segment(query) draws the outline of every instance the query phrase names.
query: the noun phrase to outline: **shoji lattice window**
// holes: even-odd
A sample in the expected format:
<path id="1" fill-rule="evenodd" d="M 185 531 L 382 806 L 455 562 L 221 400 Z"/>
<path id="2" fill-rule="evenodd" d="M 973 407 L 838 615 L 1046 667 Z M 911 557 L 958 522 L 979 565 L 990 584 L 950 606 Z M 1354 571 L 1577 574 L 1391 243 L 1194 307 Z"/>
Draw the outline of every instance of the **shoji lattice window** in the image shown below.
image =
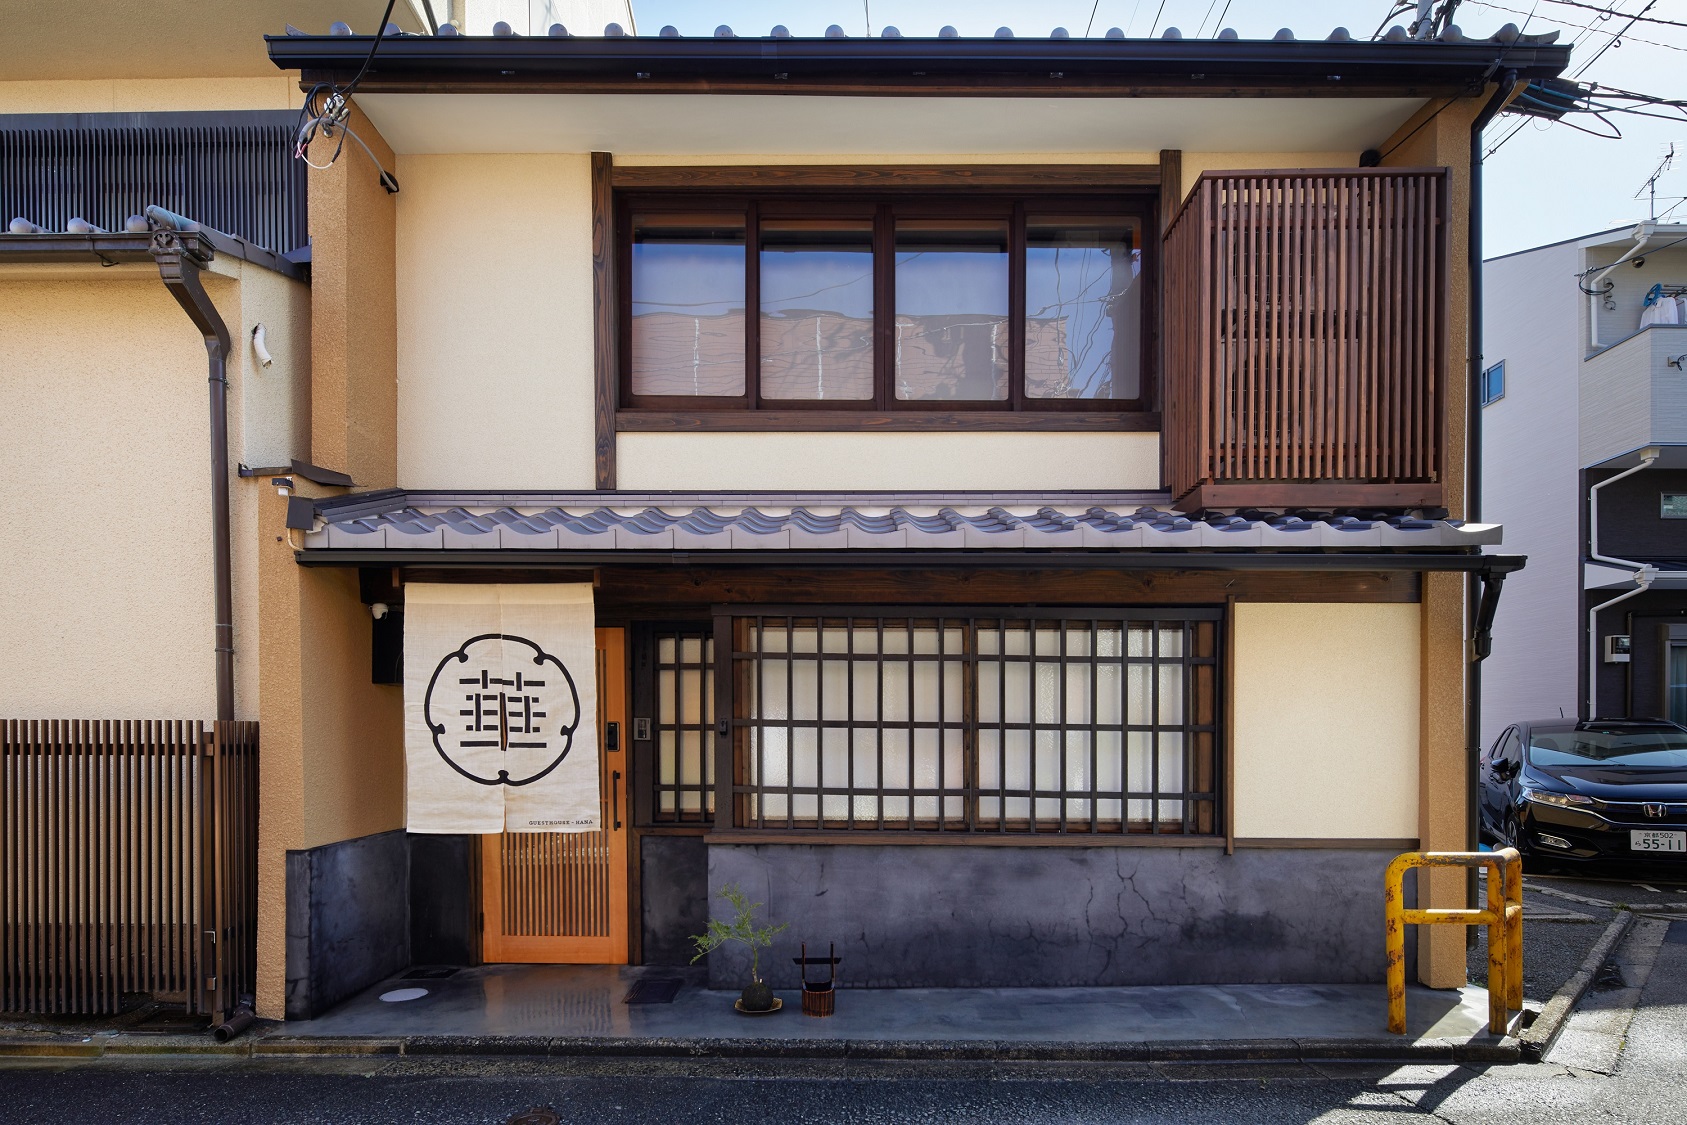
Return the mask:
<path id="1" fill-rule="evenodd" d="M 1215 834 L 1218 829 L 1218 612 L 1184 610 L 997 614 L 741 616 L 732 619 L 732 768 L 735 822 L 741 828 L 1000 833 Z"/>

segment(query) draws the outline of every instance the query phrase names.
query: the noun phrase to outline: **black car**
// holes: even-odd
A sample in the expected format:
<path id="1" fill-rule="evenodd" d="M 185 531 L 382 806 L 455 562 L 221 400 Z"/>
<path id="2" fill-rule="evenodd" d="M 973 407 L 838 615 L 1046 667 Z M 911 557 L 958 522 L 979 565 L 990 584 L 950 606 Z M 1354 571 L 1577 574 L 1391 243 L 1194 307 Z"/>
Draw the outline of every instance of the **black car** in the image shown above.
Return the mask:
<path id="1" fill-rule="evenodd" d="M 1480 813 L 1484 840 L 1516 846 L 1523 855 L 1569 862 L 1607 860 L 1640 861 L 1677 865 L 1687 873 L 1687 727 L 1661 720 L 1600 720 L 1584 722 L 1562 719 L 1517 723 L 1481 754 L 1479 769 Z"/>

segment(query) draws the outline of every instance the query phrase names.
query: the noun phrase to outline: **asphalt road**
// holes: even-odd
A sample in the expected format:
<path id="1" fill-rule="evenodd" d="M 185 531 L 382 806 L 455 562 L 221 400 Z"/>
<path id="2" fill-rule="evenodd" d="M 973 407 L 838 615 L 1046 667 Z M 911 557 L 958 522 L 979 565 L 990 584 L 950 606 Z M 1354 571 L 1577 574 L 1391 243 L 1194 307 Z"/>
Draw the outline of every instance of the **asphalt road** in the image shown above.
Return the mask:
<path id="1" fill-rule="evenodd" d="M 1589 1122 L 1687 1125 L 1687 923 L 1642 916 L 1618 951 L 1608 980 L 1586 1000 L 1545 1062 L 1536 1065 L 1475 1067 L 1368 1064 L 1167 1066 L 1070 1064 L 756 1063 L 678 1060 L 640 1063 L 621 1060 L 353 1060 L 252 1063 L 132 1060 L 0 1066 L 0 1122 L 201 1123 L 502 1123 L 535 1106 L 553 1107 L 561 1122 L 806 1123 L 1114 1122 L 1383 1123 L 1430 1120 L 1461 1125 L 1582 1125 Z M 1545 883 L 1565 893 L 1659 914 L 1667 903 L 1687 901 L 1687 887 L 1562 880 Z"/>

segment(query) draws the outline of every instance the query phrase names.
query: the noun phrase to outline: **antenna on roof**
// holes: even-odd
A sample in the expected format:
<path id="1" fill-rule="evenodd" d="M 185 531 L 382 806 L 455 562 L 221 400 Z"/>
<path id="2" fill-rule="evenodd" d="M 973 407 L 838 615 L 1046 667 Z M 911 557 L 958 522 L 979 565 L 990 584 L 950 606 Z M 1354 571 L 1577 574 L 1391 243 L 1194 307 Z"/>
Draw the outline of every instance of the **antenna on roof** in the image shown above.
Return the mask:
<path id="1" fill-rule="evenodd" d="M 1647 195 L 1649 202 L 1649 217 L 1654 220 L 1658 217 L 1656 209 L 1656 187 L 1659 180 L 1672 166 L 1675 155 L 1675 143 L 1671 141 L 1661 162 L 1635 194 L 1634 198 L 1638 199 L 1643 194 Z"/>

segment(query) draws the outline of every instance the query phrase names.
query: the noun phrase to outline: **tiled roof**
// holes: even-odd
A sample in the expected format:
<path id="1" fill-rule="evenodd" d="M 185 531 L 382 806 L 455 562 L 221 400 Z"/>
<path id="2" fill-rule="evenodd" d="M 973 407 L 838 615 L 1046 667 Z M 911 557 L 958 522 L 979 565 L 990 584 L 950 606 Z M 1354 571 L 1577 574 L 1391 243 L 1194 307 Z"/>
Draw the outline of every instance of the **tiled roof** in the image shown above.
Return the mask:
<path id="1" fill-rule="evenodd" d="M 304 536 L 306 549 L 501 550 L 708 550 L 1043 549 L 1208 550 L 1212 549 L 1367 550 L 1471 548 L 1500 542 L 1500 527 L 1380 511 L 1307 512 L 1244 511 L 1193 517 L 1143 502 L 1142 494 L 859 494 L 820 496 L 809 494 L 438 494 L 393 492 L 317 503 L 317 526 Z"/>
<path id="2" fill-rule="evenodd" d="M 1467 37 L 1457 25 L 1449 25 L 1434 38 L 1414 39 L 1403 25 L 1392 26 L 1380 39 L 1387 43 L 1456 43 L 1487 42 L 1502 45 L 1540 46 L 1555 43 L 1560 33 L 1522 34 L 1515 23 L 1507 23 L 1487 39 Z M 742 37 L 730 26 L 722 23 L 708 36 L 683 36 L 674 25 L 662 26 L 656 37 L 665 39 L 680 38 L 733 39 Z M 550 38 L 574 38 L 579 34 L 560 23 L 551 23 L 541 37 Z M 1326 35 L 1313 35 L 1328 42 L 1357 42 L 1346 27 L 1336 27 Z M 506 20 L 495 23 L 492 36 L 500 38 L 523 38 Z M 621 24 L 611 22 L 602 29 L 602 38 L 633 38 Z M 1170 25 L 1157 35 L 1138 37 L 1177 41 L 1185 38 L 1180 28 Z M 338 37 L 358 35 L 348 23 L 339 20 L 331 25 L 327 34 Z M 440 24 L 436 38 L 468 38 L 452 23 Z M 796 39 L 785 25 L 777 24 L 761 39 Z M 975 38 L 961 35 L 954 26 L 944 25 L 933 38 L 948 40 Z M 851 39 L 844 27 L 834 23 L 825 30 L 824 39 Z M 1225 28 L 1214 33 L 1213 42 L 1233 42 L 1242 39 L 1233 29 Z M 1130 39 L 1120 27 L 1111 27 L 1095 39 L 1118 40 Z M 1277 31 L 1270 42 L 1293 42 L 1298 38 L 1292 29 L 1285 27 Z M 906 37 L 897 26 L 883 26 L 876 38 L 899 39 Z M 1055 27 L 1046 37 L 1055 41 L 1074 38 L 1066 27 Z M 385 35 L 412 39 L 420 33 L 402 32 L 395 24 L 387 24 Z M 1002 25 L 988 39 L 1015 39 L 1014 29 Z M 288 24 L 285 29 L 289 36 L 300 37 L 312 34 Z M 743 38 L 759 38 L 752 34 Z"/>

